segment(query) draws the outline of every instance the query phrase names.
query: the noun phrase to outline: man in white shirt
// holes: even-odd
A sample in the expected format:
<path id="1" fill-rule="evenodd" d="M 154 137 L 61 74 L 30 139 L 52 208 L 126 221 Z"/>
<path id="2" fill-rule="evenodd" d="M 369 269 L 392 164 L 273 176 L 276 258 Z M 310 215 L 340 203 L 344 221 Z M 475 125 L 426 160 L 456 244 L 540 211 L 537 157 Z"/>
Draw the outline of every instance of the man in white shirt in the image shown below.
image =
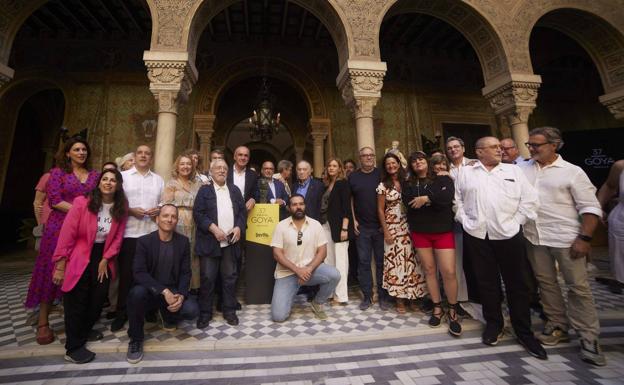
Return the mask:
<path id="1" fill-rule="evenodd" d="M 514 140 L 510 138 L 501 139 L 502 161 L 503 163 L 516 164 L 520 165 L 526 160 L 521 156 L 516 144 Z"/>
<path id="2" fill-rule="evenodd" d="M 302 195 L 295 193 L 290 197 L 289 206 L 291 217 L 283 220 L 276 227 L 273 234 L 271 243 L 274 258 L 277 262 L 275 273 L 275 283 L 271 305 L 272 319 L 276 322 L 283 322 L 289 317 L 295 295 L 301 286 L 311 286 L 320 285 L 319 291 L 311 302 L 312 309 L 318 319 L 324 320 L 328 318 L 323 309 L 323 305 L 334 292 L 340 279 L 340 274 L 335 267 L 323 263 L 326 257 L 327 251 L 326 247 L 327 241 L 324 230 L 319 222 L 305 215 L 305 201 Z"/>
<path id="3" fill-rule="evenodd" d="M 483 316 L 486 322 L 486 326 L 482 336 L 483 343 L 487 345 L 496 345 L 503 334 L 504 320 L 501 310 L 502 296 L 500 288 L 500 275 L 504 281 L 512 325 L 519 343 L 524 346 L 528 353 L 539 359 L 547 359 L 547 354 L 531 331 L 529 280 L 529 268 L 521 226 L 529 219 L 535 219 L 538 205 L 537 192 L 527 181 L 522 171 L 518 166 L 501 163 L 501 152 L 500 143 L 496 137 L 485 137 L 478 140 L 475 147 L 479 162 L 471 166 L 463 167 L 456 180 L 456 192 L 455 199 L 457 207 L 456 218 L 463 226 L 464 234 L 464 247 L 470 253 L 483 308 Z"/>
<path id="4" fill-rule="evenodd" d="M 124 191 L 128 200 L 129 210 L 129 215 L 120 252 L 117 258 L 119 273 L 118 300 L 117 299 L 116 317 L 111 324 L 111 331 L 115 332 L 122 329 L 127 320 L 126 305 L 127 296 L 133 283 L 132 271 L 137 239 L 142 236 L 152 232 L 158 229 L 154 219 L 158 215 L 161 196 L 164 186 L 164 179 L 150 170 L 152 158 L 152 152 L 150 147 L 146 145 L 140 145 L 135 152 L 135 165 L 130 169 L 122 172 Z"/>
<path id="5" fill-rule="evenodd" d="M 203 329 L 209 326 L 209 322 L 212 318 L 213 301 L 216 278 L 220 276 L 222 308 L 223 316 L 227 323 L 234 326 L 239 324 L 239 320 L 236 314 L 237 306 L 235 289 L 239 270 L 237 266 L 241 252 L 240 240 L 244 238 L 247 213 L 241 192 L 235 185 L 226 182 L 228 167 L 226 161 L 218 159 L 212 162 L 210 168 L 213 184 L 201 186 L 194 203 L 193 212 L 193 218 L 196 224 L 196 233 L 195 252 L 200 258 L 200 290 L 199 295 L 200 315 L 197 322 L 197 328 Z"/>
<path id="6" fill-rule="evenodd" d="M 563 144 L 560 131 L 552 127 L 541 127 L 530 131 L 528 145 L 532 159 L 523 163 L 522 168 L 530 184 L 538 190 L 540 204 L 536 219 L 529 219 L 524 227 L 524 234 L 527 240 L 529 260 L 539 284 L 543 308 L 548 320 L 539 339 L 544 345 L 554 345 L 569 341 L 568 330 L 570 325 L 580 337 L 581 358 L 589 363 L 600 366 L 607 365 L 598 342 L 600 327 L 596 309 L 588 279 L 586 266 L 591 247 L 590 243 L 594 231 L 602 214 L 602 210 L 596 195 L 596 190 L 583 170 L 577 166 L 565 161 L 557 152 Z M 558 280 L 557 265 L 569 289 L 567 310 Z"/>

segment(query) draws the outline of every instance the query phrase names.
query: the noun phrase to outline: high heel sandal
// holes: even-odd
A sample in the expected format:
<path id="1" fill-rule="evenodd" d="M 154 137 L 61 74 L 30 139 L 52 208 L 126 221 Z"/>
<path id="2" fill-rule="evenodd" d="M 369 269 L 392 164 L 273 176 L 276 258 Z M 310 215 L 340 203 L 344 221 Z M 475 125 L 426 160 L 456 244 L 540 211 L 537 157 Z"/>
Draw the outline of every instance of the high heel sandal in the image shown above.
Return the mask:
<path id="1" fill-rule="evenodd" d="M 36 339 L 37 343 L 41 345 L 45 345 L 49 344 L 53 342 L 55 338 L 53 330 L 49 327 L 49 323 L 45 323 L 47 324 L 37 326 L 37 330 Z"/>
<path id="2" fill-rule="evenodd" d="M 439 327 L 441 324 L 442 319 L 444 316 L 444 311 L 442 307 L 440 302 L 436 303 L 433 303 L 433 307 L 431 316 L 428 323 L 430 327 L 435 328 Z M 440 313 L 436 313 L 436 309 L 440 309 Z"/>
<path id="3" fill-rule="evenodd" d="M 458 307 L 458 303 L 453 304 L 449 304 L 448 319 L 448 330 L 450 334 L 457 337 L 462 334 L 462 328 L 460 323 L 457 309 Z"/>

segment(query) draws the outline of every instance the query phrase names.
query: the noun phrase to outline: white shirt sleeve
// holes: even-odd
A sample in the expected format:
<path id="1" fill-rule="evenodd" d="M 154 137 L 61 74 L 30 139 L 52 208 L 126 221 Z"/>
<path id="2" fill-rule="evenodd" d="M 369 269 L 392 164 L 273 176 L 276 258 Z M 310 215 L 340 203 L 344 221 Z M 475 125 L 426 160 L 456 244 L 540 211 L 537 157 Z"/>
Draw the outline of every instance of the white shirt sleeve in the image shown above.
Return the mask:
<path id="1" fill-rule="evenodd" d="M 521 188 L 521 192 L 520 203 L 518 207 L 518 210 L 514 218 L 520 225 L 524 225 L 528 219 L 535 220 L 537 217 L 537 211 L 539 207 L 539 202 L 537 190 L 530 184 L 522 170 L 518 167 L 514 167 L 516 170 L 517 180 L 519 181 Z"/>

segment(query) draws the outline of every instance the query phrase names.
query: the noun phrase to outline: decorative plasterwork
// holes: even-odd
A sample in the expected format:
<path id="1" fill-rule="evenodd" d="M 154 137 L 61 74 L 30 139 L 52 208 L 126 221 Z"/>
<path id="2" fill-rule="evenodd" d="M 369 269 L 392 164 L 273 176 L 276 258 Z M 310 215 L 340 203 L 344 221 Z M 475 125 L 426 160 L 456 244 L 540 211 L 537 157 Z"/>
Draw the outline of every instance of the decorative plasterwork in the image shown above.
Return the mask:
<path id="1" fill-rule="evenodd" d="M 309 123 L 310 133 L 315 143 L 321 143 L 325 140 L 329 133 L 331 121 L 328 119 L 320 119 L 310 119 Z"/>
<path id="2" fill-rule="evenodd" d="M 624 88 L 622 88 L 615 92 L 601 96 L 599 99 L 602 104 L 606 106 L 616 119 L 624 119 Z"/>
<path id="3" fill-rule="evenodd" d="M 146 51 L 144 57 L 145 62 L 147 69 L 147 75 L 150 81 L 150 90 L 154 95 L 158 102 L 159 108 L 159 112 L 166 112 L 177 113 L 177 108 L 179 103 L 187 101 L 193 85 L 197 79 L 197 73 L 187 60 L 177 60 L 169 54 L 169 55 L 151 51 Z"/>
<path id="4" fill-rule="evenodd" d="M 516 80 L 512 80 L 492 90 L 484 88 L 484 97 L 488 100 L 496 115 L 502 115 L 507 119 L 510 125 L 527 122 L 529 116 L 535 107 L 539 88 L 541 84 L 541 78 L 538 76 L 522 76 L 525 78 L 531 78 L 533 79 Z"/>
<path id="5" fill-rule="evenodd" d="M 365 117 L 372 117 L 372 110 L 381 96 L 381 90 L 383 86 L 383 81 L 386 71 L 386 66 L 384 62 L 366 62 L 348 61 L 348 66 L 342 70 L 337 79 L 337 85 L 346 104 L 353 112 L 356 118 Z"/>
<path id="6" fill-rule="evenodd" d="M 352 38 L 349 59 L 368 58 L 380 58 L 378 37 L 379 17 L 385 8 L 389 0 L 336 0 L 335 2 L 341 7 L 351 30 L 351 34 Z"/>
<path id="7" fill-rule="evenodd" d="M 157 27 L 155 39 L 153 39 L 152 49 L 158 49 L 185 48 L 185 31 L 189 30 L 184 26 L 190 22 L 189 13 L 200 0 L 151 0 L 156 8 L 157 16 Z"/>

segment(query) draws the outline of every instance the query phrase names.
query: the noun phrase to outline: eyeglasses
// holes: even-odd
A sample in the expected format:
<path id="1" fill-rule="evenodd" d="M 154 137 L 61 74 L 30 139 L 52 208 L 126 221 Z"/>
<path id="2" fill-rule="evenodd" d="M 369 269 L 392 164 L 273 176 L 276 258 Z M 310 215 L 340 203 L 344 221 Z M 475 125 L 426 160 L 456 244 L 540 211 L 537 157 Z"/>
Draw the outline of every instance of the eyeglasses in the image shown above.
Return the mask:
<path id="1" fill-rule="evenodd" d="M 375 156 L 375 154 L 361 154 L 360 157 L 366 158 L 370 158 Z"/>
<path id="2" fill-rule="evenodd" d="M 539 143 L 534 143 L 526 142 L 525 145 L 528 148 L 538 149 L 540 147 L 544 145 L 549 144 L 549 142 Z"/>
<path id="3" fill-rule="evenodd" d="M 508 151 L 517 147 L 514 146 L 508 147 L 502 147 L 501 145 L 501 149 L 504 151 Z"/>
<path id="4" fill-rule="evenodd" d="M 303 234 L 302 231 L 298 231 L 297 238 L 297 246 L 301 246 L 302 244 L 302 238 Z"/>
<path id="5" fill-rule="evenodd" d="M 489 145 L 491 146 L 486 146 L 476 147 L 476 149 L 491 149 L 495 150 L 497 149 L 501 149 L 503 148 L 499 145 Z"/>
<path id="6" fill-rule="evenodd" d="M 460 145 L 452 145 L 454 146 L 449 146 L 448 145 L 447 150 L 458 149 L 462 148 L 462 146 Z"/>

